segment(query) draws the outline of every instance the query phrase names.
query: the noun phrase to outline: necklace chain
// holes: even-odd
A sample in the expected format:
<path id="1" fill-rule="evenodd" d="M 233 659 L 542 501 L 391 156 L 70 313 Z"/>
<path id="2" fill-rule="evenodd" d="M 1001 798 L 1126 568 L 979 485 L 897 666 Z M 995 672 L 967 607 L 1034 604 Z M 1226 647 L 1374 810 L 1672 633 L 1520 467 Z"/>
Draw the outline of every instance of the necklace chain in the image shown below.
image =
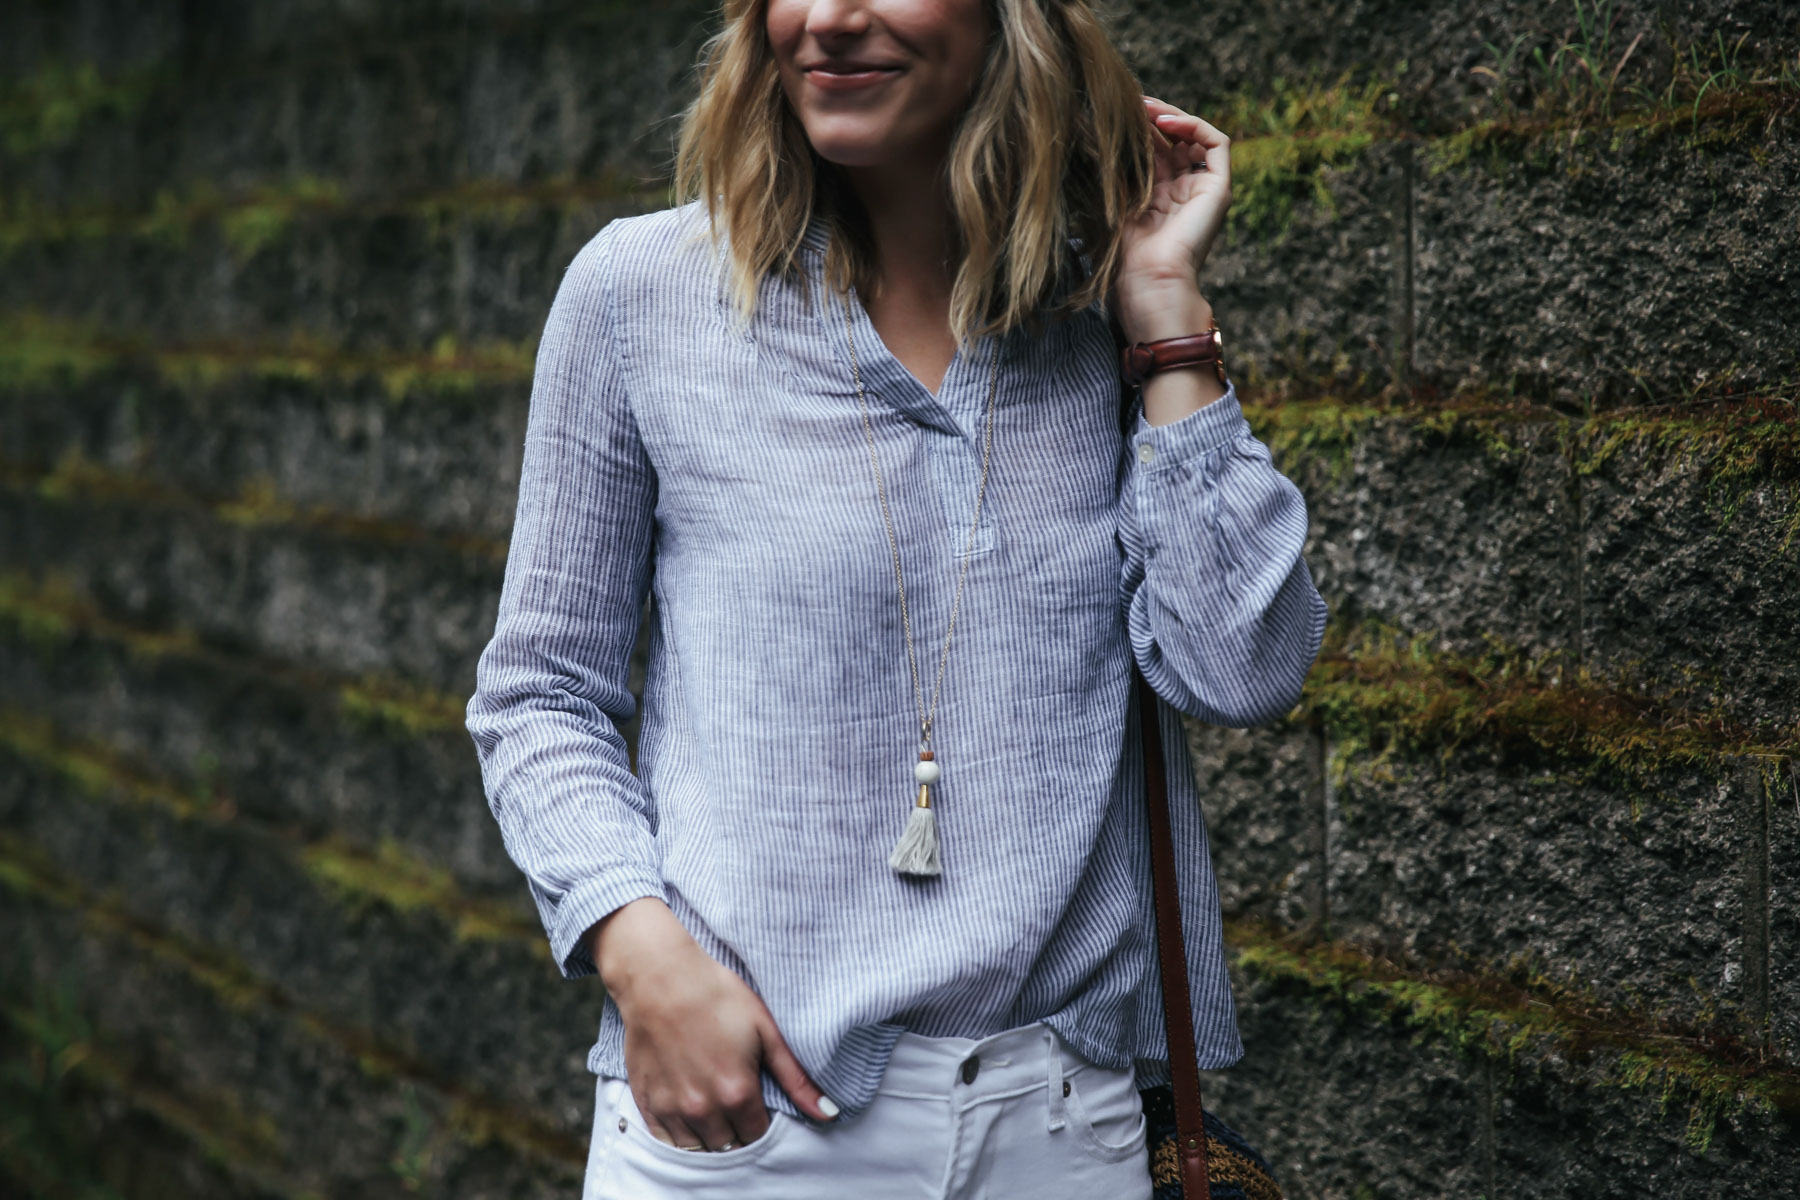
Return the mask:
<path id="1" fill-rule="evenodd" d="M 868 452 L 876 483 L 898 589 L 908 658 L 920 727 L 920 750 L 929 749 L 931 730 L 976 534 L 987 481 L 992 442 L 998 367 L 999 345 L 994 346 L 984 430 L 981 476 L 968 538 L 959 572 L 947 629 L 928 708 L 925 703 L 917 665 L 900 555 L 863 388 L 852 329 L 849 297 L 844 297 L 846 333 Z"/>

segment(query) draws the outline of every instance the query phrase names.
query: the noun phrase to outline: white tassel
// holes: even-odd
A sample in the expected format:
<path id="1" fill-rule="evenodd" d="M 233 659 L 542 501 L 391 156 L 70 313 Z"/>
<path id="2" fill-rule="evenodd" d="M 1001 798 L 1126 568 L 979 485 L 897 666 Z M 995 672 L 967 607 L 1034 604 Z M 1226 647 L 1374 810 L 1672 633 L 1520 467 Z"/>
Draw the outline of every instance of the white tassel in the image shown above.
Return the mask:
<path id="1" fill-rule="evenodd" d="M 934 812 L 929 805 L 928 785 L 921 783 L 918 801 L 912 809 L 905 827 L 889 858 L 889 865 L 899 873 L 927 876 L 941 875 L 939 844 Z"/>

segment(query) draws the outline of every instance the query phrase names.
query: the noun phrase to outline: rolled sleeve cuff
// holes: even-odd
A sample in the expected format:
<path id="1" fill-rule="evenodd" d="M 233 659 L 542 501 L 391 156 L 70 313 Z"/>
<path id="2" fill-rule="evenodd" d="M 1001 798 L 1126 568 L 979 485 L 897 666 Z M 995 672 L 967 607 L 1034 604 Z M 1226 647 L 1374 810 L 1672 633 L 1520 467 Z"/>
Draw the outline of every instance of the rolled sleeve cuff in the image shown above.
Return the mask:
<path id="1" fill-rule="evenodd" d="M 1168 424 L 1153 425 L 1147 421 L 1140 404 L 1131 436 L 1131 451 L 1142 470 L 1157 471 L 1211 452 L 1251 431 L 1232 383 L 1228 383 L 1226 393 L 1218 399 Z"/>
<path id="2" fill-rule="evenodd" d="M 599 878 L 582 884 L 565 895 L 557 908 L 554 926 L 550 934 L 551 951 L 564 977 L 572 979 L 599 973 L 581 938 L 593 925 L 616 909 L 635 899 L 654 896 L 667 901 L 666 889 L 660 879 L 635 873 L 614 878 Z"/>

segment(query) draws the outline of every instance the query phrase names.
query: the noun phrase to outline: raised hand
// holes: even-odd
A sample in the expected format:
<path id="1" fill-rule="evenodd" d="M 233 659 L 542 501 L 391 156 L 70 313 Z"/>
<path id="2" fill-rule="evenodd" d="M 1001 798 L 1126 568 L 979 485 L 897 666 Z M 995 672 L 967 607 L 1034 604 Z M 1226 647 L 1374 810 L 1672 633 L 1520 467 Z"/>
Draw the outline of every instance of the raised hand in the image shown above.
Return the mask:
<path id="1" fill-rule="evenodd" d="M 1209 311 L 1199 297 L 1199 273 L 1224 223 L 1230 202 L 1229 139 L 1212 125 L 1158 99 L 1145 96 L 1144 103 L 1156 147 L 1155 174 L 1151 207 L 1124 230 L 1120 273 L 1115 283 L 1115 301 L 1127 332 L 1135 337 L 1170 336 L 1161 331 L 1171 312 L 1184 315 L 1174 323 L 1183 324 L 1188 314 Z M 1174 332 L 1198 332 L 1184 327 Z"/>

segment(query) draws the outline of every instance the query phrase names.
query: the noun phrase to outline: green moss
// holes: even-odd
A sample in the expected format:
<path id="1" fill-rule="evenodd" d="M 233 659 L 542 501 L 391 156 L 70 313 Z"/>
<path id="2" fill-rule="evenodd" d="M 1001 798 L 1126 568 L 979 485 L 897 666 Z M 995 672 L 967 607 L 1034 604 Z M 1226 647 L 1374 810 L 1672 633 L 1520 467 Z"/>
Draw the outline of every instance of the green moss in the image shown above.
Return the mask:
<path id="1" fill-rule="evenodd" d="M 420 860 L 391 839 L 383 841 L 373 852 L 332 836 L 309 844 L 301 850 L 301 859 L 309 873 L 353 906 L 375 902 L 406 914 L 423 910 L 451 923 L 459 940 L 511 940 L 535 946 L 542 942 L 539 926 L 521 919 L 509 908 L 464 897 L 449 872 Z"/>
<path id="2" fill-rule="evenodd" d="M 0 485 L 31 490 L 46 499 L 61 502 L 125 504 L 207 514 L 222 523 L 255 528 L 284 527 L 327 534 L 348 540 L 396 546 L 430 546 L 504 563 L 508 547 L 506 541 L 480 535 L 451 531 L 442 532 L 415 524 L 342 511 L 322 505 L 300 506 L 282 496 L 273 480 L 265 476 L 248 479 L 234 496 L 211 496 L 192 493 L 156 479 L 108 468 L 86 457 L 78 448 L 70 447 L 47 472 L 0 461 Z"/>
<path id="3" fill-rule="evenodd" d="M 11 625 L 27 644 L 46 654 L 80 636 L 121 647 L 132 657 L 151 661 L 173 656 L 236 675 L 248 674 L 308 692 L 335 693 L 343 719 L 353 727 L 412 738 L 463 729 L 465 699 L 406 681 L 370 675 L 351 681 L 271 663 L 259 663 L 209 650 L 189 630 L 153 630 L 110 619 L 81 597 L 69 579 L 51 573 L 41 580 L 14 570 L 0 573 L 0 626 Z"/>
<path id="4" fill-rule="evenodd" d="M 1570 0 L 1566 30 L 1556 38 L 1538 30 L 1520 34 L 1505 48 L 1489 43 L 1490 62 L 1472 68 L 1472 74 L 1493 80 L 1484 118 L 1430 145 L 1427 158 L 1436 172 L 1485 156 L 1500 166 L 1506 159 L 1564 144 L 1571 150 L 1585 141 L 1617 154 L 1632 141 L 1651 141 L 1675 131 L 1686 132 L 1691 148 L 1766 138 L 1778 120 L 1800 108 L 1800 58 L 1758 68 L 1741 62 L 1745 37 L 1728 44 L 1720 32 L 1681 44 L 1648 33 L 1624 44 L 1615 41 L 1616 0 Z"/>
<path id="5" fill-rule="evenodd" d="M 1641 784 L 1672 767 L 1695 767 L 1718 775 L 1739 759 L 1784 760 L 1800 755 L 1800 726 L 1775 730 L 1743 728 L 1722 711 L 1693 711 L 1604 682 L 1556 654 L 1530 656 L 1495 642 L 1481 654 L 1455 654 L 1435 648 L 1432 634 L 1411 635 L 1373 622 L 1353 629 L 1333 628 L 1306 684 L 1299 714 L 1324 722 L 1337 747 L 1334 770 L 1379 769 L 1392 759 L 1432 754 L 1447 758 L 1465 744 L 1564 763 L 1587 763 Z"/>
<path id="6" fill-rule="evenodd" d="M 1268 445 L 1277 462 L 1297 468 L 1301 463 L 1321 463 L 1329 480 L 1339 484 L 1349 476 L 1355 447 L 1369 428 L 1387 416 L 1383 408 L 1352 402 L 1316 401 L 1308 403 L 1246 403 L 1243 410 L 1256 436 Z"/>
<path id="7" fill-rule="evenodd" d="M 1618 408 L 1577 416 L 1497 393 L 1472 392 L 1428 404 L 1409 403 L 1389 396 L 1361 400 L 1312 398 L 1245 405 L 1246 417 L 1286 471 L 1335 487 L 1348 480 L 1357 445 L 1375 428 L 1385 425 L 1406 428 L 1445 444 L 1472 444 L 1493 462 L 1510 462 L 1543 446 L 1555 446 L 1578 475 L 1595 475 L 1624 452 L 1639 453 L 1659 469 L 1691 471 L 1704 487 L 1706 502 L 1724 529 L 1752 495 L 1774 491 L 1776 512 L 1784 514 L 1774 553 L 1789 554 L 1800 531 L 1800 405 L 1786 395 L 1755 395 L 1726 399 L 1705 398 L 1633 408 Z"/>
<path id="8" fill-rule="evenodd" d="M 257 189 L 228 205 L 221 204 L 215 209 L 224 238 L 240 259 L 247 259 L 283 237 L 296 219 L 308 214 L 338 211 L 343 205 L 342 191 L 336 183 L 310 178 L 299 178 L 283 182 L 280 186 Z M 198 217 L 189 215 L 190 223 Z"/>
<path id="9" fill-rule="evenodd" d="M 60 980 L 32 979 L 30 963 L 21 961 L 18 970 L 1 975 L 7 994 L 0 998 L 0 1180 L 33 1196 L 80 1196 L 85 1200 L 119 1200 L 94 1162 L 94 1123 L 78 1108 L 79 1080 L 75 1073 L 93 1052 L 93 1030 L 77 1004 L 74 976 L 66 971 Z"/>
<path id="10" fill-rule="evenodd" d="M 1309 203 L 1329 211 L 1335 207 L 1325 172 L 1355 161 L 1373 145 L 1397 132 L 1386 112 L 1392 84 L 1379 78 L 1356 85 L 1348 72 L 1333 82 L 1292 82 L 1278 78 L 1268 93 L 1232 95 L 1202 115 L 1233 138 L 1231 160 L 1233 203 L 1229 216 L 1230 230 L 1246 239 L 1275 240 L 1287 230 L 1297 209 Z"/>
<path id="11" fill-rule="evenodd" d="M 1757 1050 L 1715 1030 L 1686 1028 L 1597 1005 L 1590 998 L 1540 977 L 1526 981 L 1465 971 L 1427 971 L 1378 956 L 1347 943 L 1310 941 L 1255 922 L 1227 921 L 1226 936 L 1236 965 L 1252 976 L 1298 986 L 1352 1010 L 1413 1027 L 1464 1054 L 1545 1064 L 1564 1059 L 1582 1062 L 1593 1085 L 1638 1089 L 1657 1086 L 1662 1105 L 1679 1096 L 1689 1104 L 1688 1145 L 1698 1155 L 1708 1150 L 1716 1121 L 1750 1104 L 1800 1114 L 1800 1069 L 1767 1060 Z"/>
<path id="12" fill-rule="evenodd" d="M 99 1087 L 162 1122 L 227 1169 L 259 1172 L 279 1164 L 285 1155 L 273 1121 L 250 1114 L 241 1097 L 215 1088 L 201 1093 L 186 1085 L 179 1096 L 146 1080 L 132 1064 L 126 1046 L 107 1045 L 78 1003 L 72 975 L 58 984 L 39 978 L 22 998 L 16 994 L 0 1006 L 0 1016 L 23 1036 L 29 1051 L 22 1061 L 5 1064 L 4 1083 L 24 1084 L 37 1096 L 36 1137 L 66 1142 L 76 1130 L 57 1118 L 71 1104 L 66 1085 L 76 1083 Z M 38 853 L 19 838 L 0 831 L 0 881 L 9 889 L 63 906 L 80 899 L 80 886 L 56 878 Z M 90 922 L 115 930 L 135 924 L 106 905 L 98 912 L 86 914 Z"/>
<path id="13" fill-rule="evenodd" d="M 441 1136 L 434 1121 L 419 1102 L 417 1089 L 408 1084 L 402 1086 L 404 1106 L 402 1128 L 388 1165 L 405 1191 L 417 1193 L 434 1179 Z"/>
<path id="14" fill-rule="evenodd" d="M 57 774 L 90 797 L 107 795 L 115 790 L 135 800 L 178 810 L 183 816 L 192 814 L 178 793 L 157 788 L 131 776 L 115 763 L 73 747 L 59 738 L 49 720 L 16 709 L 0 707 L 0 746 Z"/>
<path id="15" fill-rule="evenodd" d="M 27 312 L 0 314 L 0 387 L 15 390 L 35 386 L 68 386 L 115 364 L 120 356 L 104 345 L 87 329 L 72 322 L 57 321 Z"/>
<path id="16" fill-rule="evenodd" d="M 1731 522 L 1752 492 L 1772 486 L 1781 496 L 1788 514 L 1776 552 L 1787 553 L 1800 529 L 1800 404 L 1791 398 L 1759 398 L 1674 409 L 1645 409 L 1617 412 L 1567 428 L 1566 437 L 1576 471 L 1583 476 L 1597 473 L 1624 450 L 1639 451 L 1668 469 L 1693 469 L 1706 481 L 1708 499 L 1724 525 Z"/>
<path id="17" fill-rule="evenodd" d="M 509 907 L 463 896 L 449 872 L 422 861 L 390 839 L 371 851 L 334 836 L 309 837 L 299 831 L 240 815 L 237 805 L 210 784 L 203 790 L 185 788 L 175 781 L 156 777 L 128 763 L 97 743 L 64 738 L 47 720 L 17 710 L 0 708 L 0 746 L 70 781 L 90 798 L 152 808 L 182 819 L 238 824 L 271 837 L 275 844 L 291 846 L 307 872 L 353 906 L 375 902 L 406 914 L 423 910 L 450 924 L 460 939 L 513 940 L 536 947 L 542 943 L 540 928 L 521 918 Z"/>
<path id="18" fill-rule="evenodd" d="M 0 386 L 17 389 L 35 386 L 65 386 L 106 370 L 132 366 L 147 367 L 165 380 L 189 387 L 208 388 L 241 376 L 306 381 L 376 380 L 393 399 L 421 390 L 437 393 L 466 393 L 480 385 L 528 382 L 535 364 L 535 343 L 488 342 L 463 348 L 446 336 L 427 349 L 378 352 L 350 351 L 319 340 L 296 336 L 283 342 L 158 343 L 30 313 L 0 314 Z"/>
<path id="19" fill-rule="evenodd" d="M 0 572 L 0 624 L 11 624 L 32 646 L 48 651 L 80 636 L 95 637 L 121 646 L 134 658 L 153 661 L 168 656 L 209 657 L 195 637 L 186 630 L 151 630 L 110 620 L 86 602 L 68 576 L 49 571 L 40 579 L 18 571 Z"/>
<path id="20" fill-rule="evenodd" d="M 466 701 L 428 689 L 400 684 L 393 681 L 370 679 L 355 683 L 342 685 L 339 690 L 341 710 L 351 722 L 372 730 L 395 731 L 410 737 L 464 729 Z"/>
<path id="21" fill-rule="evenodd" d="M 10 156 L 19 157 L 62 147 L 75 139 L 85 125 L 104 117 L 128 117 L 137 111 L 157 80 L 148 72 L 136 72 L 105 79 L 92 63 L 51 62 L 0 92 L 0 141 Z"/>
<path id="22" fill-rule="evenodd" d="M 589 179 L 556 178 L 522 183 L 498 180 L 460 182 L 449 187 L 377 196 L 353 196 L 337 181 L 304 176 L 269 182 L 228 194 L 203 181 L 181 190 L 160 190 L 150 208 L 136 211 L 104 207 L 58 207 L 44 204 L 28 194 L 16 194 L 0 204 L 0 259 L 25 247 L 128 238 L 182 249 L 213 228 L 241 262 L 285 242 L 303 223 L 330 220 L 373 220 L 397 217 L 418 222 L 429 239 L 440 239 L 452 224 L 474 220 L 505 229 L 542 214 L 559 214 L 572 219 L 592 219 L 595 207 L 636 213 L 666 206 L 666 188 L 611 169 Z"/>

